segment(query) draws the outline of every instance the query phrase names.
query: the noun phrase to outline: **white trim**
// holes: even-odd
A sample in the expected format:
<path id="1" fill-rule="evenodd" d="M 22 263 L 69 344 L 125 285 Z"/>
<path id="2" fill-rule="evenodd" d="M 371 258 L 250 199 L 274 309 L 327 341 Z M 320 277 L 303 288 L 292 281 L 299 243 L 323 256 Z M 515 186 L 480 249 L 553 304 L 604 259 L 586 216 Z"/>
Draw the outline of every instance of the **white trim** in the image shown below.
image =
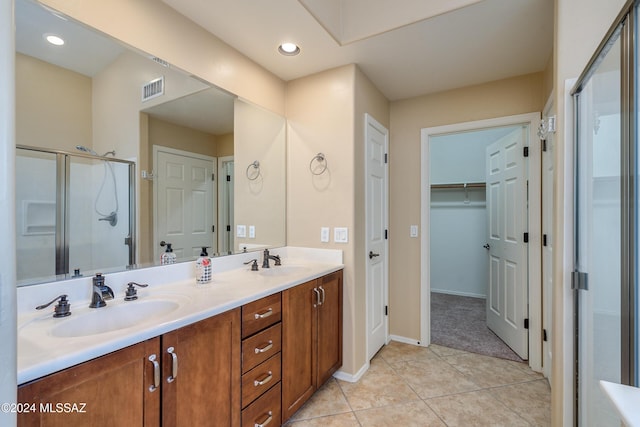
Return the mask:
<path id="1" fill-rule="evenodd" d="M 354 383 L 360 380 L 365 373 L 366 373 L 370 366 L 370 362 L 368 361 L 354 374 L 349 374 L 341 370 L 336 371 L 333 376 L 337 379 L 349 382 Z"/>
<path id="2" fill-rule="evenodd" d="M 369 217 L 367 209 L 368 204 L 367 201 L 368 190 L 367 185 L 368 179 L 368 163 L 366 158 L 367 154 L 368 132 L 369 125 L 375 128 L 381 133 L 385 135 L 384 150 L 387 154 L 389 150 L 389 131 L 373 117 L 369 114 L 365 112 L 364 129 L 364 158 L 365 190 L 365 230 L 368 230 Z M 370 308 L 368 303 L 369 299 L 369 266 L 366 260 L 367 255 L 370 249 L 368 246 L 369 242 L 365 232 L 365 250 L 363 255 L 365 260 L 366 305 L 365 315 L 366 317 L 366 344 L 367 360 L 369 360 L 369 333 L 370 329 L 369 320 L 370 319 L 369 312 Z M 384 281 L 384 305 L 389 306 L 389 241 L 385 239 L 384 248 L 384 260 L 383 258 L 385 276 Z M 385 165 L 385 192 L 384 197 L 385 201 L 384 226 L 388 231 L 389 225 L 389 173 L 388 162 Z M 389 342 L 389 317 L 385 316 L 384 320 L 385 324 L 385 341 Z"/>
<path id="3" fill-rule="evenodd" d="M 537 128 L 540 118 L 540 112 L 523 114 L 455 124 L 421 129 L 421 227 L 423 231 L 421 237 L 421 260 L 430 260 L 429 228 L 430 216 L 429 137 L 436 135 L 487 128 L 525 124 L 529 124 L 529 164 L 528 169 L 529 177 L 529 210 L 528 221 L 529 243 L 528 259 L 529 265 L 529 275 L 528 280 L 530 284 L 541 284 L 541 218 L 540 199 L 541 183 L 540 174 L 541 154 L 539 149 L 533 149 L 534 145 L 538 143 Z M 528 297 L 529 305 L 529 366 L 536 371 L 540 371 L 542 366 L 542 330 L 541 326 L 542 314 L 541 288 L 534 289 L 529 285 Z M 421 267 L 420 327 L 421 333 L 421 345 L 426 346 L 430 345 L 430 293 L 431 287 L 429 266 L 423 261 Z"/>
<path id="4" fill-rule="evenodd" d="M 225 189 L 224 182 L 220 177 L 222 173 L 223 165 L 228 162 L 234 162 L 234 180 L 235 178 L 235 160 L 233 155 L 229 156 L 217 157 L 217 165 L 216 176 L 218 177 L 217 182 L 217 203 L 218 208 L 223 204 L 222 199 L 224 196 Z M 222 256 L 220 248 L 223 242 L 223 233 L 228 232 L 225 230 L 221 230 L 220 219 L 220 214 L 218 211 L 216 221 L 218 229 L 217 236 L 218 253 Z M 234 249 L 235 224 L 233 218 L 229 218 L 231 231 L 230 234 L 229 250 L 233 251 Z M 230 194 L 233 198 L 234 194 Z"/>
<path id="5" fill-rule="evenodd" d="M 446 289 L 442 289 L 434 288 L 432 287 L 430 291 L 432 292 L 449 295 L 468 297 L 477 298 L 486 298 L 486 294 L 479 294 L 467 292 L 454 291 Z"/>
<path id="6" fill-rule="evenodd" d="M 414 339 L 400 336 L 396 335 L 390 335 L 389 338 L 389 342 L 394 341 L 406 344 L 422 346 L 426 346 L 419 341 Z"/>

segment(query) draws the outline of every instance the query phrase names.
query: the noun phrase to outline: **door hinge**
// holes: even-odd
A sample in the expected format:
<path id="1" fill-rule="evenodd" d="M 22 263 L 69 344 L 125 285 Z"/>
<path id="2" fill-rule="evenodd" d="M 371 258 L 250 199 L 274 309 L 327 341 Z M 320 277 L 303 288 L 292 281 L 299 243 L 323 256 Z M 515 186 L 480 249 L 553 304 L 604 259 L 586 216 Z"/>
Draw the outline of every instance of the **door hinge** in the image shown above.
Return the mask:
<path id="1" fill-rule="evenodd" d="M 527 232 L 525 232 L 523 237 L 524 243 L 528 243 L 529 241 L 529 233 Z"/>
<path id="2" fill-rule="evenodd" d="M 211 175 L 212 178 L 212 181 L 215 181 L 215 173 L 212 173 L 212 177 Z"/>
<path id="3" fill-rule="evenodd" d="M 386 304 L 385 307 L 384 312 L 385 316 L 388 316 L 388 307 Z"/>
<path id="4" fill-rule="evenodd" d="M 388 231 L 386 228 L 384 231 L 384 237 L 386 241 L 388 238 Z"/>
<path id="5" fill-rule="evenodd" d="M 588 273 L 576 271 L 573 271 L 571 278 L 572 285 L 572 289 L 577 290 L 588 290 Z"/>
<path id="6" fill-rule="evenodd" d="M 526 318 L 524 320 L 524 329 L 529 329 L 529 320 L 530 319 Z"/>
<path id="7" fill-rule="evenodd" d="M 530 147 L 526 146 L 524 147 L 523 148 L 523 153 L 524 157 L 529 157 L 529 148 Z"/>
<path id="8" fill-rule="evenodd" d="M 545 152 L 547 151 L 547 141 L 548 140 L 544 139 L 540 141 L 542 141 L 542 151 Z"/>
<path id="9" fill-rule="evenodd" d="M 386 152 L 384 155 L 384 163 L 387 164 L 388 162 L 388 155 Z"/>
<path id="10" fill-rule="evenodd" d="M 215 227 L 216 226 L 212 225 L 212 232 L 215 232 Z"/>
<path id="11" fill-rule="evenodd" d="M 543 246 L 546 247 L 547 245 L 547 235 L 545 234 L 543 234 Z"/>
<path id="12" fill-rule="evenodd" d="M 548 341 L 547 330 L 545 329 L 543 329 L 543 341 L 546 342 Z"/>
<path id="13" fill-rule="evenodd" d="M 231 176 L 229 175 L 226 176 L 226 181 L 229 182 L 231 181 Z"/>
<path id="14" fill-rule="evenodd" d="M 226 231 L 229 232 L 231 231 L 231 226 L 229 225 L 226 226 Z"/>

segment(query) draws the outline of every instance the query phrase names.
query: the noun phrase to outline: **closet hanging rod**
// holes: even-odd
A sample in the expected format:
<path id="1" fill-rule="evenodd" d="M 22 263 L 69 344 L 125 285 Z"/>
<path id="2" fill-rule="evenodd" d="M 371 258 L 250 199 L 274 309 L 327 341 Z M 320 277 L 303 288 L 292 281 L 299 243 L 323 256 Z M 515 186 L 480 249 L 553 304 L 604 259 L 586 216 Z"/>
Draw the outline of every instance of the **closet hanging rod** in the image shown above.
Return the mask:
<path id="1" fill-rule="evenodd" d="M 440 184 L 432 184 L 431 187 L 433 189 L 450 189 L 481 188 L 485 188 L 487 183 L 481 182 L 476 182 L 474 183 L 462 183 Z"/>

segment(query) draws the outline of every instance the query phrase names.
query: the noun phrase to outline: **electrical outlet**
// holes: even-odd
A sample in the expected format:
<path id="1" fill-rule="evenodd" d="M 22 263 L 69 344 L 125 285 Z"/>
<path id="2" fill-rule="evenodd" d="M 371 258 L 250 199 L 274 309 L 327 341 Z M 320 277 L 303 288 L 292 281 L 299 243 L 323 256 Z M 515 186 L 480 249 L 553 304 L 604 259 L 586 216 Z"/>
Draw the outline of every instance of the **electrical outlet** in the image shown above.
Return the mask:
<path id="1" fill-rule="evenodd" d="M 254 239 L 255 239 L 255 227 L 254 225 L 250 225 L 249 228 L 249 238 Z"/>
<path id="2" fill-rule="evenodd" d="M 236 236 L 239 238 L 245 238 L 246 236 L 246 226 L 244 225 L 237 225 L 237 231 Z"/>
<path id="3" fill-rule="evenodd" d="M 328 243 L 330 239 L 330 231 L 329 227 L 321 227 L 321 237 L 320 235 L 321 242 L 326 243 Z"/>
<path id="4" fill-rule="evenodd" d="M 346 227 L 335 227 L 334 230 L 334 242 L 337 243 L 348 243 L 348 228 Z"/>

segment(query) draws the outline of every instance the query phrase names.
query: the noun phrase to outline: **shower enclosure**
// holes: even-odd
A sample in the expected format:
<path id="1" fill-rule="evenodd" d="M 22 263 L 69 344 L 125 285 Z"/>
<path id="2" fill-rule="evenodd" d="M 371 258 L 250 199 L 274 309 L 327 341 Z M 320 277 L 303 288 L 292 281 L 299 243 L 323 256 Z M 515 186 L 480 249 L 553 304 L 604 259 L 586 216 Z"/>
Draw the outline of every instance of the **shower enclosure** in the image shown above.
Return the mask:
<path id="1" fill-rule="evenodd" d="M 121 271 L 135 265 L 135 162 L 108 157 L 97 155 L 89 149 L 78 147 L 79 153 L 17 145 L 16 154 L 16 223 L 17 277 L 19 285 L 72 277 L 80 275 L 89 276 L 97 272 Z"/>

